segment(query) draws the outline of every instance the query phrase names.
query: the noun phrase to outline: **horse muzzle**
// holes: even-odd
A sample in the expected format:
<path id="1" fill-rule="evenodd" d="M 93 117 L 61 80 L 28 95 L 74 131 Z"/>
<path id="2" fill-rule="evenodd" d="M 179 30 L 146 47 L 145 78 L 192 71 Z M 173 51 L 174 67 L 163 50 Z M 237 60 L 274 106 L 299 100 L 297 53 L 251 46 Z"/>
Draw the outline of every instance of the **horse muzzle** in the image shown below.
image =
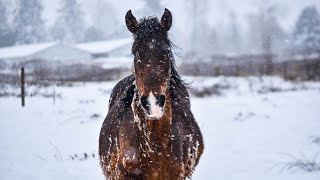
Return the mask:
<path id="1" fill-rule="evenodd" d="M 140 101 L 142 106 L 146 112 L 147 117 L 153 120 L 159 120 L 164 114 L 164 107 L 166 98 L 164 94 L 158 95 L 158 96 L 153 94 L 153 92 L 150 92 L 148 96 L 142 96 L 140 97 Z"/>

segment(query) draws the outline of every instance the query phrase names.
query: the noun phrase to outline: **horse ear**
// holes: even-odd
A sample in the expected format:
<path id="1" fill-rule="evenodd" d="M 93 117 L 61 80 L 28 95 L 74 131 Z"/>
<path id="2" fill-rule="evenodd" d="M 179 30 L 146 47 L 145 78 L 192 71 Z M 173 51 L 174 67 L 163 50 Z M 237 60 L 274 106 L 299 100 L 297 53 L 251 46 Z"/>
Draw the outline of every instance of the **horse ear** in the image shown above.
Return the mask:
<path id="1" fill-rule="evenodd" d="M 132 14 L 131 10 L 129 10 L 126 14 L 125 18 L 126 24 L 127 27 L 130 32 L 135 33 L 137 30 L 137 25 L 138 23 L 136 19 Z"/>
<path id="2" fill-rule="evenodd" d="M 161 23 L 162 29 L 163 27 L 165 31 L 167 31 L 171 28 L 172 24 L 172 15 L 170 11 L 166 8 L 165 7 L 165 11 L 161 19 Z"/>

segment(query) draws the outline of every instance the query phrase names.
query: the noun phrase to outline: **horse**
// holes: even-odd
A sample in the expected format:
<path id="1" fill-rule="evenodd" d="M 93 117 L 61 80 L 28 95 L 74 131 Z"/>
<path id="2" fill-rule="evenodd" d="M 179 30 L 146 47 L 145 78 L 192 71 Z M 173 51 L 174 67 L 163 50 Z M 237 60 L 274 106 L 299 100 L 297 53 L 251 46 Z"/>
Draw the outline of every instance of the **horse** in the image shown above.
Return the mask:
<path id="1" fill-rule="evenodd" d="M 125 19 L 128 30 L 133 34 L 132 54 L 134 55 L 134 62 L 133 73 L 116 84 L 112 91 L 109 101 L 109 110 L 101 128 L 99 140 L 99 157 L 102 170 L 107 180 L 182 180 L 187 178 L 191 178 L 193 172 L 203 152 L 204 146 L 201 131 L 190 109 L 190 100 L 186 85 L 178 73 L 176 68 L 172 50 L 173 46 L 168 37 L 168 32 L 172 25 L 172 13 L 166 8 L 160 21 L 155 17 L 142 18 L 138 22 L 130 10 L 126 13 Z"/>

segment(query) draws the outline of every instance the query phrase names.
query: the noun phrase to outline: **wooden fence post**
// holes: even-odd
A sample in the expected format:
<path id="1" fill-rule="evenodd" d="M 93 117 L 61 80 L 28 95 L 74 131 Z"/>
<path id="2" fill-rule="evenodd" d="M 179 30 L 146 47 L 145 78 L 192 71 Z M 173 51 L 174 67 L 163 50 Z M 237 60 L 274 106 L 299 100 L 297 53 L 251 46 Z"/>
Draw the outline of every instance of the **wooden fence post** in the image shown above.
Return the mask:
<path id="1" fill-rule="evenodd" d="M 55 86 L 53 89 L 53 104 L 55 104 L 56 96 Z"/>
<path id="2" fill-rule="evenodd" d="M 22 107 L 26 106 L 25 105 L 25 76 L 24 67 L 21 67 L 21 97 Z"/>

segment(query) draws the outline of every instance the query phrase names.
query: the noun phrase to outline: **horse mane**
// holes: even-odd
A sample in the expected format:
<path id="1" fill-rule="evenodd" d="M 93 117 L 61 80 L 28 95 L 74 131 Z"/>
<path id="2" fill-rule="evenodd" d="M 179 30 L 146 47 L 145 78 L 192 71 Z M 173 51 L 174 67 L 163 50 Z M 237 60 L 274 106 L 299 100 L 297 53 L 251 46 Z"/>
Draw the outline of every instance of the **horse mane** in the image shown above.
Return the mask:
<path id="1" fill-rule="evenodd" d="M 187 88 L 188 85 L 182 80 L 180 75 L 179 74 L 176 66 L 174 57 L 171 51 L 171 71 L 170 84 L 175 84 L 179 86 L 179 87 L 184 86 Z"/>

